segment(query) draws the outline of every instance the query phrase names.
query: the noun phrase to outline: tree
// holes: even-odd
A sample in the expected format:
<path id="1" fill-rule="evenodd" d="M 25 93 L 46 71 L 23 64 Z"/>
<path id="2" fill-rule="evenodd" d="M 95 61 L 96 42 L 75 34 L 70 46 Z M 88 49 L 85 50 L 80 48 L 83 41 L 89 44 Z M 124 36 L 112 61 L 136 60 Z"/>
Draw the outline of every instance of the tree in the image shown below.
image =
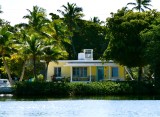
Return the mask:
<path id="1" fill-rule="evenodd" d="M 106 27 L 105 26 L 101 26 L 99 23 L 95 23 L 90 21 L 83 20 L 79 20 L 78 22 L 77 20 L 77 24 L 79 27 L 79 31 L 74 31 L 74 34 L 73 39 L 76 40 L 75 47 L 78 52 L 80 52 L 84 49 L 88 49 L 89 48 L 94 50 L 94 59 L 100 59 L 100 58 L 103 54 L 104 50 L 107 48 L 108 44 L 108 40 L 105 39 L 105 37 L 107 33 Z"/>
<path id="2" fill-rule="evenodd" d="M 33 35 L 27 35 L 25 43 L 25 47 L 24 47 L 26 52 L 24 52 L 28 54 L 28 56 L 31 56 L 33 60 L 33 64 L 34 68 L 33 71 L 35 79 L 37 80 L 36 65 L 36 61 L 37 57 L 41 54 L 41 49 L 43 45 L 43 41 L 39 38 L 42 38 L 40 36 L 36 34 L 31 34 Z"/>
<path id="3" fill-rule="evenodd" d="M 94 17 L 89 20 L 92 21 L 94 23 L 100 24 L 100 25 L 104 23 L 103 21 L 99 21 L 101 20 L 97 17 Z"/>
<path id="4" fill-rule="evenodd" d="M 68 31 L 66 26 L 62 21 L 61 19 L 54 19 L 53 21 L 49 23 L 44 27 L 43 28 L 43 32 L 45 36 L 46 34 L 46 39 L 44 39 L 45 41 L 44 40 L 44 45 L 42 49 L 43 54 L 42 57 L 46 64 L 45 67 L 45 79 L 47 79 L 47 77 L 48 65 L 50 61 L 55 61 L 55 62 L 59 59 L 65 59 L 67 57 L 68 53 L 66 51 L 65 45 L 68 44 L 68 45 L 70 44 L 70 40 L 68 38 Z"/>
<path id="5" fill-rule="evenodd" d="M 40 32 L 41 28 L 45 25 L 46 22 L 48 22 L 48 19 L 45 17 L 47 16 L 45 11 L 46 10 L 42 8 L 37 6 L 33 6 L 33 11 L 32 11 L 28 9 L 26 10 L 30 13 L 22 18 L 26 19 L 30 20 L 29 21 L 27 26 L 32 29 L 33 28 L 36 32 Z"/>
<path id="6" fill-rule="evenodd" d="M 15 75 L 20 76 L 19 79 L 19 81 L 22 81 L 24 77 L 26 66 L 27 61 L 29 61 L 30 57 L 28 53 L 27 52 L 28 48 L 26 46 L 26 42 L 29 32 L 26 28 L 22 26 L 23 27 L 19 27 L 19 23 L 18 25 L 14 25 L 16 26 L 14 27 L 16 31 L 14 34 L 14 38 L 16 39 L 16 43 L 17 42 L 15 47 L 18 51 L 11 56 L 11 60 L 13 63 L 11 67 L 11 69 L 13 65 L 14 67 L 12 71 L 13 71 Z M 15 65 L 16 63 L 19 67 L 16 69 Z M 22 70 L 20 74 L 20 66 L 22 66 Z"/>
<path id="7" fill-rule="evenodd" d="M 2 58 L 3 63 L 5 67 L 5 69 L 7 73 L 10 83 L 13 84 L 12 78 L 11 77 L 11 73 L 6 60 L 6 57 L 9 57 L 14 50 L 13 46 L 14 42 L 13 44 L 14 41 L 12 40 L 13 34 L 10 30 L 9 32 L 9 26 L 5 25 L 7 26 L 0 27 L 0 54 Z"/>
<path id="8" fill-rule="evenodd" d="M 59 19 L 60 19 L 59 15 L 52 13 L 48 14 L 51 16 L 52 21 Z"/>
<path id="9" fill-rule="evenodd" d="M 43 49 L 43 57 L 42 57 L 46 64 L 45 69 L 45 81 L 47 78 L 47 74 L 49 62 L 52 61 L 57 62 L 57 60 L 62 59 L 63 59 L 67 56 L 67 52 L 64 50 L 61 49 L 63 48 L 51 46 L 45 46 Z"/>
<path id="10" fill-rule="evenodd" d="M 151 27 L 151 28 L 142 32 L 141 33 L 142 39 L 144 39 L 146 43 L 146 46 L 145 51 L 146 49 L 145 53 L 146 51 L 145 55 L 148 60 L 148 62 L 151 66 L 153 70 L 154 73 L 155 85 L 157 88 L 157 90 L 160 86 L 160 58 L 159 60 L 160 56 L 160 32 L 159 34 L 160 30 L 160 15 L 159 13 L 159 18 L 157 19 L 156 20 Z"/>
<path id="11" fill-rule="evenodd" d="M 149 27 L 156 15 L 152 11 L 148 12 L 142 12 L 144 13 L 130 11 L 126 11 L 126 9 L 121 9 L 123 10 L 119 10 L 118 13 L 115 14 L 114 13 L 112 18 L 108 18 L 107 21 L 107 26 L 109 30 L 110 34 L 105 37 L 108 38 L 110 40 L 109 45 L 104 53 L 105 58 L 108 60 L 112 59 L 113 60 L 123 65 L 130 67 L 139 67 L 139 75 L 138 79 L 140 80 L 142 71 L 142 67 L 147 64 L 147 61 L 144 55 L 145 51 L 145 44 L 144 40 L 142 40 L 140 36 L 140 32 Z"/>
<path id="12" fill-rule="evenodd" d="M 138 10 L 139 12 L 144 11 L 142 12 L 146 11 L 144 9 L 152 10 L 148 7 L 151 6 L 150 2 L 152 1 L 150 0 L 136 0 L 136 2 L 131 2 L 126 5 L 129 6 L 127 5 L 132 5 L 136 6 L 131 9 L 134 10 Z"/>
<path id="13" fill-rule="evenodd" d="M 1 5 L 0 7 L 0 13 L 4 13 L 3 12 L 1 9 Z"/>
<path id="14" fill-rule="evenodd" d="M 74 4 L 67 3 L 67 6 L 63 5 L 62 7 L 64 8 L 64 11 L 60 10 L 56 10 L 59 12 L 63 15 L 64 19 L 64 22 L 67 24 L 68 28 L 68 29 L 72 34 L 73 36 L 73 31 L 77 28 L 77 24 L 76 21 L 84 16 L 82 12 L 83 11 L 81 7 L 77 7 L 77 5 L 73 3 Z M 70 37 L 72 49 L 73 50 L 69 52 L 69 59 L 75 59 L 77 54 L 76 52 L 74 40 L 73 42 L 73 39 L 71 35 Z M 71 55 L 73 52 L 73 56 Z"/>

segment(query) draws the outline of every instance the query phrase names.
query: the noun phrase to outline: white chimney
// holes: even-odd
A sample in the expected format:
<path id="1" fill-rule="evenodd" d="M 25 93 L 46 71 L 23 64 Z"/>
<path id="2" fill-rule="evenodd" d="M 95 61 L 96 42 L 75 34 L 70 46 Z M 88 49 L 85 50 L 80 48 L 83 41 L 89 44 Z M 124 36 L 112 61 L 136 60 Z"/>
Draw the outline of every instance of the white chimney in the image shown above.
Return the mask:
<path id="1" fill-rule="evenodd" d="M 78 53 L 78 60 L 85 60 L 85 53 Z"/>

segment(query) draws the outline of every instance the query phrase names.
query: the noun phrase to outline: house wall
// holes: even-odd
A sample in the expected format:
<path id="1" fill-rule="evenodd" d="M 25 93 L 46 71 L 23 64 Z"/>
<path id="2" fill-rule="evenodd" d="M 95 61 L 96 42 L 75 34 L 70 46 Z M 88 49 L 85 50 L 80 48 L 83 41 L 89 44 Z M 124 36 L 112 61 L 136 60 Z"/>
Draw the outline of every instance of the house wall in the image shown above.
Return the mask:
<path id="1" fill-rule="evenodd" d="M 107 66 L 105 67 L 104 68 L 104 80 L 108 80 L 109 78 L 109 67 Z"/>
<path id="2" fill-rule="evenodd" d="M 67 63 L 63 62 L 56 63 L 54 62 L 50 62 L 48 67 L 47 80 L 51 81 L 51 76 L 55 75 L 54 74 L 54 67 L 61 67 L 62 78 L 63 77 L 70 77 L 70 75 L 71 71 L 70 73 L 71 67 L 69 66 L 63 66 Z M 110 74 L 109 71 L 109 66 L 104 66 L 104 80 L 109 80 L 109 73 L 111 78 L 112 72 L 112 67 L 110 67 Z M 125 78 L 125 70 L 123 66 L 118 66 L 118 74 L 119 74 L 118 78 L 123 78 L 121 79 Z M 97 68 L 96 66 L 92 66 L 91 69 L 92 76 L 93 76 L 96 81 L 97 79 Z M 87 67 L 87 73 L 89 77 L 90 74 L 90 67 Z"/>
<path id="3" fill-rule="evenodd" d="M 70 67 L 65 66 L 67 67 L 63 66 L 66 64 L 63 62 L 54 63 L 56 62 L 50 62 L 48 66 L 47 79 L 47 80 L 51 81 L 51 76 L 55 75 L 54 74 L 54 67 L 61 67 L 62 78 L 63 77 L 71 76 L 70 75 Z"/>
<path id="4" fill-rule="evenodd" d="M 111 79 L 112 79 L 112 68 L 110 65 L 110 69 L 109 71 L 109 66 L 105 66 L 104 69 L 104 80 L 110 80 L 109 78 L 109 74 Z M 125 71 L 124 67 L 119 65 L 118 68 L 118 74 L 119 74 L 118 78 L 124 79 L 125 77 Z"/>
<path id="5" fill-rule="evenodd" d="M 125 76 L 125 70 L 124 66 L 119 66 L 119 78 L 123 78 L 124 80 Z"/>

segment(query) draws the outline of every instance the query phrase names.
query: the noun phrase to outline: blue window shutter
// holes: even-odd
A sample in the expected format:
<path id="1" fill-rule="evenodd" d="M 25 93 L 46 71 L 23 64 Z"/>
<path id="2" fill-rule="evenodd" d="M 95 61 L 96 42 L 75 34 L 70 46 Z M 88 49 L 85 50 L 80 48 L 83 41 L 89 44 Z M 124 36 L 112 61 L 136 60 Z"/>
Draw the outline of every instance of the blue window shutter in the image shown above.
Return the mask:
<path id="1" fill-rule="evenodd" d="M 112 77 L 118 77 L 118 67 L 113 67 L 112 70 Z"/>

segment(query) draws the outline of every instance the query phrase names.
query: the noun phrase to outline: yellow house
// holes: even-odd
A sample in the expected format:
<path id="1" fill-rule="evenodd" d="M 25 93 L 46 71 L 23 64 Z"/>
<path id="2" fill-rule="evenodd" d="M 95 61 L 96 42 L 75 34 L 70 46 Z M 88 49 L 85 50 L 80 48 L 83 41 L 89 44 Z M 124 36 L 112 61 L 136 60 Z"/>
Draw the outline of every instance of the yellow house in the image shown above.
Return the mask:
<path id="1" fill-rule="evenodd" d="M 78 60 L 60 60 L 56 63 L 54 62 L 50 62 L 48 67 L 47 80 L 51 81 L 53 77 L 57 79 L 65 78 L 69 78 L 70 82 L 84 81 L 87 82 L 96 81 L 115 80 L 124 80 L 125 74 L 125 67 L 115 63 L 112 61 L 107 62 L 103 63 L 102 62 L 101 60 L 93 60 L 93 50 L 91 49 L 84 49 L 84 52 L 78 54 Z"/>

